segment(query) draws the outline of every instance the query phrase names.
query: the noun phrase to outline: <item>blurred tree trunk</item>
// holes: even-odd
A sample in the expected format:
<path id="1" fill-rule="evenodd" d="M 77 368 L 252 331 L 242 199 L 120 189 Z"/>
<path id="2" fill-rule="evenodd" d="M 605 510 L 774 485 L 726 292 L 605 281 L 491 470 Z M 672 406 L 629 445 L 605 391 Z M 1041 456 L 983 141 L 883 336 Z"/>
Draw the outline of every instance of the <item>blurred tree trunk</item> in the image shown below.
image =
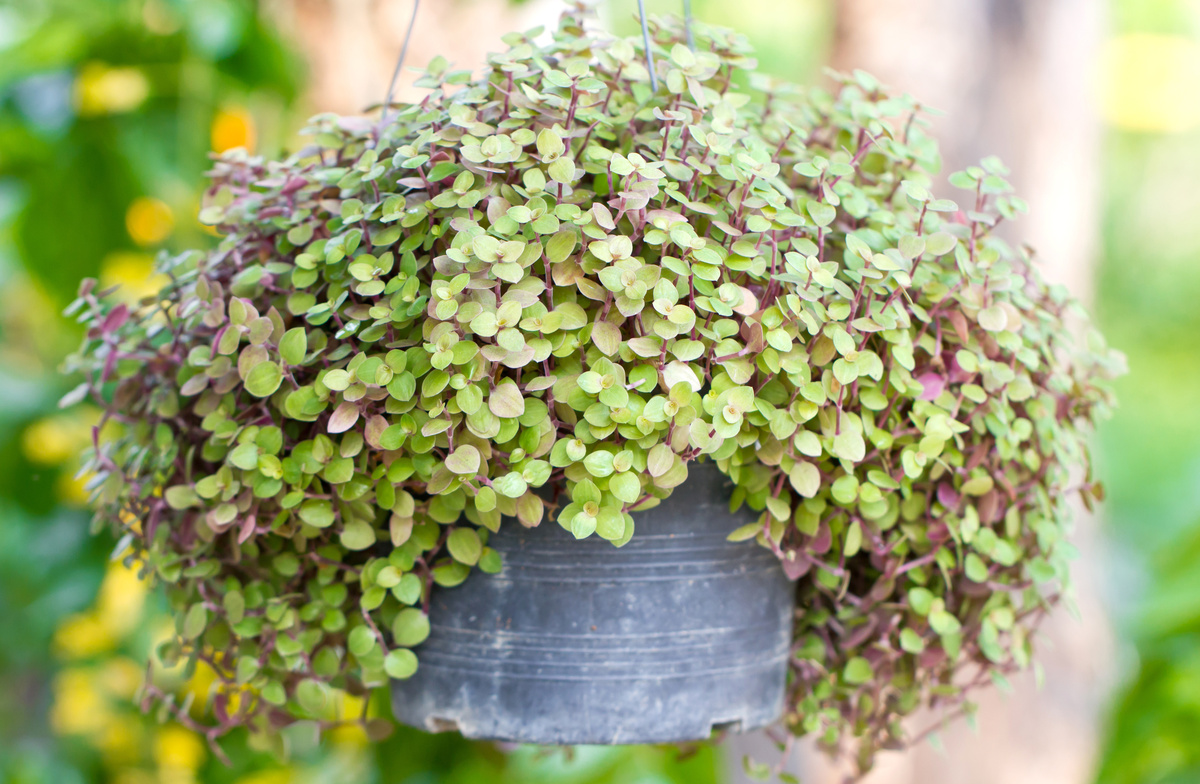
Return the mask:
<path id="1" fill-rule="evenodd" d="M 1033 245 L 1045 275 L 1086 299 L 1098 233 L 1100 170 L 1100 125 L 1091 105 L 1093 67 L 1103 28 L 1103 3 L 1093 0 L 839 0 L 833 66 L 842 70 L 861 68 L 944 113 L 932 118 L 934 135 L 942 142 L 944 163 L 941 188 L 951 199 L 958 196 L 944 182 L 945 176 L 995 153 L 1012 169 L 1012 183 L 1030 204 L 1030 214 L 1004 229 L 1007 240 Z M 1060 609 L 1043 628 L 1036 655 L 1045 670 L 1044 686 L 1038 691 L 1031 673 L 1013 680 L 1014 692 L 1008 696 L 992 691 L 981 697 L 975 733 L 961 720 L 940 733 L 942 752 L 925 743 L 903 754 L 885 754 L 864 784 L 1083 784 L 1092 778 L 1098 741 L 1098 720 L 1104 697 L 1113 680 L 1113 643 L 1098 594 L 1099 543 L 1096 522 L 1079 511 L 1075 541 L 1082 555 L 1073 565 L 1081 621 Z M 842 776 L 807 744 L 793 768 L 807 784 L 835 784 Z M 911 729 L 922 730 L 934 717 L 920 716 Z"/>
<path id="2" fill-rule="evenodd" d="M 409 24 L 414 0 L 265 0 L 266 11 L 305 55 L 310 68 L 308 101 L 315 111 L 357 113 L 383 100 Z M 557 0 L 528 0 L 518 5 L 506 0 L 425 0 L 420 7 L 406 62 L 395 96 L 397 100 L 410 101 L 419 98 L 422 92 L 411 86 L 417 75 L 412 69 L 424 68 L 437 54 L 445 57 L 458 68 L 477 70 L 483 65 L 486 53 L 507 49 L 500 39 L 507 32 L 554 24 L 564 6 Z"/>
<path id="3" fill-rule="evenodd" d="M 943 113 L 933 118 L 934 133 L 943 144 L 944 175 L 977 162 L 986 155 L 997 154 L 1012 168 L 1014 184 L 1030 203 L 1030 214 L 1017 223 L 1009 236 L 1034 245 L 1050 278 L 1070 285 L 1079 296 L 1087 296 L 1087 272 L 1095 250 L 1099 188 L 1100 126 L 1092 104 L 1092 75 L 1103 28 L 1103 2 L 1091 0 L 839 0 L 833 66 L 840 69 L 862 68 Z"/>

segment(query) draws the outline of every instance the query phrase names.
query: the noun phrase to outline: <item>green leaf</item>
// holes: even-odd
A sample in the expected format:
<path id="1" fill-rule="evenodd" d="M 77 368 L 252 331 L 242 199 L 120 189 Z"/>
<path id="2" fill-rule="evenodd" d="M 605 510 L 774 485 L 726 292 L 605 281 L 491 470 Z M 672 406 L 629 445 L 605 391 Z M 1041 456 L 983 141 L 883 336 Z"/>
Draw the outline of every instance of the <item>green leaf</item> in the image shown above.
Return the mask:
<path id="1" fill-rule="evenodd" d="M 408 573 L 403 576 L 398 584 L 392 588 L 392 594 L 398 601 L 409 605 L 416 604 L 421 598 L 423 587 L 420 577 L 412 573 Z"/>
<path id="2" fill-rule="evenodd" d="M 986 330 L 990 332 L 999 332 L 1005 330 L 1007 327 L 1008 318 L 1004 308 L 999 305 L 993 305 L 978 312 L 977 321 Z"/>
<path id="3" fill-rule="evenodd" d="M 375 531 L 371 525 L 361 520 L 354 519 L 348 522 L 339 537 L 341 544 L 349 550 L 354 551 L 364 550 L 374 545 L 376 541 Z"/>
<path id="4" fill-rule="evenodd" d="M 625 533 L 625 522 L 624 517 L 620 510 L 614 507 L 602 507 L 596 517 L 595 531 L 602 538 L 609 541 L 619 540 Z"/>
<path id="5" fill-rule="evenodd" d="M 596 531 L 598 523 L 597 517 L 583 512 L 578 512 L 571 521 L 569 529 L 576 539 L 583 539 L 588 537 Z"/>
<path id="6" fill-rule="evenodd" d="M 847 663 L 843 671 L 843 679 L 848 683 L 852 685 L 860 685 L 869 682 L 872 678 L 874 674 L 873 669 L 868 660 L 862 657 L 853 657 Z"/>
<path id="7" fill-rule="evenodd" d="M 416 655 L 410 650 L 403 648 L 398 648 L 389 652 L 384 660 L 384 669 L 388 676 L 397 680 L 405 680 L 417 672 L 418 662 Z"/>
<path id="8" fill-rule="evenodd" d="M 238 444 L 229 454 L 228 460 L 243 471 L 254 471 L 258 466 L 258 444 L 251 442 L 243 444 Z"/>
<path id="9" fill-rule="evenodd" d="M 605 355 L 610 356 L 615 355 L 620 346 L 621 340 L 620 329 L 609 321 L 600 321 L 593 324 L 591 337 L 593 342 Z"/>
<path id="10" fill-rule="evenodd" d="M 468 415 L 476 413 L 481 407 L 483 400 L 483 393 L 479 386 L 474 384 L 468 384 L 456 392 L 455 399 L 460 409 L 463 413 Z"/>
<path id="11" fill-rule="evenodd" d="M 848 506 L 854 503 L 858 499 L 859 480 L 853 475 L 848 474 L 840 477 L 833 482 L 831 486 L 831 496 L 838 503 L 844 506 Z"/>
<path id="12" fill-rule="evenodd" d="M 493 490 L 499 494 L 508 498 L 519 498 L 524 495 L 528 488 L 528 484 L 522 475 L 514 471 L 497 478 L 493 481 L 492 486 Z"/>
<path id="13" fill-rule="evenodd" d="M 925 647 L 925 643 L 919 634 L 911 629 L 902 629 L 900 636 L 900 644 L 902 649 L 909 653 L 918 654 L 924 651 Z"/>
<path id="14" fill-rule="evenodd" d="M 354 462 L 352 458 L 342 457 L 332 459 L 328 462 L 322 472 L 322 477 L 331 484 L 343 484 L 350 481 L 353 477 L 355 472 Z"/>
<path id="15" fill-rule="evenodd" d="M 858 520 L 854 520 L 846 531 L 845 541 L 843 548 L 843 557 L 850 558 L 857 554 L 861 548 L 863 537 L 862 524 Z"/>
<path id="16" fill-rule="evenodd" d="M 815 497 L 820 490 L 821 482 L 820 474 L 817 466 L 806 461 L 798 461 L 789 473 L 789 479 L 792 486 L 801 496 L 808 498 Z"/>
<path id="17" fill-rule="evenodd" d="M 660 443 L 654 446 L 650 451 L 647 457 L 647 471 L 652 477 L 657 478 L 664 475 L 671 469 L 674 464 L 676 457 L 673 451 L 665 444 Z"/>
<path id="18" fill-rule="evenodd" d="M 195 603 L 188 610 L 184 617 L 180 635 L 187 640 L 194 640 L 202 634 L 207 626 L 209 618 L 209 611 L 203 604 Z"/>
<path id="19" fill-rule="evenodd" d="M 816 225 L 819 227 L 825 227 L 832 223 L 836 216 L 836 209 L 832 206 L 815 200 L 808 202 L 806 209 Z"/>
<path id="20" fill-rule="evenodd" d="M 841 433 L 834 436 L 833 443 L 833 454 L 838 458 L 857 463 L 865 458 L 866 445 L 862 435 L 859 431 L 844 427 Z"/>
<path id="21" fill-rule="evenodd" d="M 966 556 L 964 567 L 964 571 L 967 577 L 972 581 L 978 583 L 983 583 L 988 579 L 989 573 L 985 563 L 978 555 L 971 553 Z"/>
<path id="22" fill-rule="evenodd" d="M 942 256 L 954 249 L 957 244 L 957 239 L 951 235 L 943 232 L 939 232 L 925 237 L 925 250 L 929 253 L 935 256 Z"/>
<path id="23" fill-rule="evenodd" d="M 479 452 L 473 445 L 461 445 L 447 457 L 445 463 L 446 467 L 455 474 L 473 476 L 478 472 L 481 464 L 481 457 Z"/>
<path id="24" fill-rule="evenodd" d="M 909 606 L 919 615 L 925 616 L 929 613 L 934 599 L 933 595 L 928 589 L 920 587 L 916 587 L 909 590 L 908 594 Z"/>
<path id="25" fill-rule="evenodd" d="M 627 504 L 633 504 L 640 498 L 642 490 L 641 481 L 635 473 L 628 471 L 613 475 L 609 481 L 609 491 L 618 499 Z"/>
<path id="26" fill-rule="evenodd" d="M 330 526 L 335 518 L 332 505 L 329 501 L 317 499 L 310 499 L 303 503 L 298 512 L 301 519 L 306 523 L 315 527 L 322 528 Z"/>
<path id="27" fill-rule="evenodd" d="M 282 358 L 287 365 L 298 365 L 302 363 L 307 353 L 307 334 L 304 327 L 297 327 L 286 331 L 279 344 L 279 351 Z"/>
<path id="28" fill-rule="evenodd" d="M 505 379 L 493 388 L 488 398 L 488 406 L 492 413 L 499 417 L 506 418 L 518 418 L 524 413 L 525 403 L 517 386 L 511 379 Z"/>
<path id="29" fill-rule="evenodd" d="M 547 260 L 551 263 L 560 263 L 570 257 L 574 251 L 577 243 L 576 233 L 570 229 L 557 232 L 547 241 L 544 251 Z"/>
<path id="30" fill-rule="evenodd" d="M 482 551 L 482 545 L 478 533 L 473 529 L 460 527 L 452 531 L 447 538 L 447 547 L 452 557 L 457 561 L 471 567 L 477 563 Z"/>
<path id="31" fill-rule="evenodd" d="M 434 568 L 433 572 L 434 582 L 438 585 L 444 587 L 452 587 L 460 584 L 469 576 L 471 567 L 461 563 L 455 562 L 448 562 L 440 565 Z"/>
<path id="32" fill-rule="evenodd" d="M 348 372 L 341 369 L 335 369 L 327 372 L 322 379 L 322 383 L 331 390 L 336 391 L 343 391 L 348 388 L 351 380 Z"/>
<path id="33" fill-rule="evenodd" d="M 263 361 L 252 367 L 245 380 L 245 389 L 251 394 L 260 398 L 270 397 L 280 386 L 283 376 L 281 367 L 275 363 Z"/>
<path id="34" fill-rule="evenodd" d="M 545 128 L 537 135 L 536 145 L 539 155 L 543 162 L 549 162 L 558 159 L 565 151 L 565 146 L 560 136 L 553 130 L 549 128 Z"/>
<path id="35" fill-rule="evenodd" d="M 393 641 L 397 646 L 410 647 L 418 645 L 427 639 L 430 633 L 430 622 L 428 617 L 421 609 L 410 608 L 399 611 L 392 624 Z"/>
<path id="36" fill-rule="evenodd" d="M 940 635 L 956 634 L 961 628 L 961 624 L 955 616 L 947 611 L 943 610 L 934 610 L 929 615 L 929 622 L 931 627 Z"/>
<path id="37" fill-rule="evenodd" d="M 200 500 L 193 486 L 189 485 L 177 485 L 167 489 L 164 493 L 164 498 L 170 508 L 178 510 L 198 505 Z"/>
<path id="38" fill-rule="evenodd" d="M 763 523 L 756 521 L 741 526 L 736 529 L 727 536 L 727 540 L 733 542 L 739 542 L 748 540 L 755 537 L 764 530 Z"/>
<path id="39" fill-rule="evenodd" d="M 296 686 L 296 698 L 302 709 L 311 714 L 318 715 L 322 713 L 326 706 L 328 697 L 327 688 L 323 683 L 313 679 L 305 679 Z"/>
<path id="40" fill-rule="evenodd" d="M 351 631 L 348 637 L 348 649 L 356 656 L 361 658 L 369 655 L 378 646 L 378 640 L 374 632 L 368 626 L 358 626 Z"/>

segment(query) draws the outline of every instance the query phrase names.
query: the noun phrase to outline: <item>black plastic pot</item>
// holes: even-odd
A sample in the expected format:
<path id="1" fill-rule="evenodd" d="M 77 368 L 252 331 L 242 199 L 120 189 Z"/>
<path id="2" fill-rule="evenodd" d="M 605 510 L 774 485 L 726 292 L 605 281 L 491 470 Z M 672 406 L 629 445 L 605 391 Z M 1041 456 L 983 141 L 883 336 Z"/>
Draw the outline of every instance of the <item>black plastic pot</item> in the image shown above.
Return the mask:
<path id="1" fill-rule="evenodd" d="M 467 737 L 546 744 L 627 744 L 707 739 L 714 729 L 748 730 L 775 721 L 782 713 L 794 599 L 792 586 L 773 555 L 753 542 L 728 543 L 726 535 L 755 516 L 746 509 L 733 516 L 727 509 L 731 483 L 711 464 L 692 465 L 689 479 L 658 507 L 636 514 L 633 540 L 620 549 L 596 537 L 579 541 L 553 521 L 529 530 L 508 519 L 488 543 L 503 554 L 504 569 L 497 575 L 476 572 L 457 588 L 435 589 L 431 604 L 431 635 L 418 649 L 419 669 L 411 679 L 393 683 L 393 706 L 397 720 L 432 731 L 457 730 Z"/>

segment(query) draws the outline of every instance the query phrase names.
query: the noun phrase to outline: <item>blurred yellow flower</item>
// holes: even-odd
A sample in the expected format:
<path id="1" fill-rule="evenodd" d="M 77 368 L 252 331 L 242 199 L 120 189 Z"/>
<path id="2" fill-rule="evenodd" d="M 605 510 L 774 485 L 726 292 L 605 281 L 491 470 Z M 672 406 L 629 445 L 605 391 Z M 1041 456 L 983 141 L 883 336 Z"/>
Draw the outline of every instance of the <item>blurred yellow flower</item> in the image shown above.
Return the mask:
<path id="1" fill-rule="evenodd" d="M 75 102 L 80 113 L 84 115 L 95 115 L 127 112 L 136 109 L 149 96 L 149 83 L 141 70 L 133 67 L 111 67 L 101 62 L 89 62 L 82 67 L 75 83 Z"/>
<path id="2" fill-rule="evenodd" d="M 59 500 L 67 505 L 75 507 L 83 507 L 88 504 L 90 495 L 86 485 L 89 480 L 95 474 L 89 473 L 78 475 L 64 472 L 60 473 L 56 482 L 56 493 Z"/>
<path id="3" fill-rule="evenodd" d="M 153 750 L 154 758 L 163 773 L 172 770 L 192 773 L 197 770 L 203 761 L 206 751 L 204 742 L 198 734 L 177 724 L 169 724 L 157 729 Z"/>
<path id="4" fill-rule="evenodd" d="M 98 593 L 98 598 L 93 608 L 69 617 L 56 629 L 54 644 L 59 653 L 67 658 L 83 658 L 95 655 L 112 649 L 122 637 L 135 629 L 140 621 L 148 587 L 145 581 L 138 578 L 136 569 L 114 561 L 109 567 Z"/>
<path id="5" fill-rule="evenodd" d="M 226 711 L 231 715 L 239 712 L 243 707 L 243 699 L 247 706 L 252 706 L 258 691 L 247 684 L 228 686 L 222 683 L 217 686 L 219 692 L 227 695 Z"/>
<path id="6" fill-rule="evenodd" d="M 101 681 L 106 692 L 121 700 L 130 701 L 142 684 L 144 677 L 144 670 L 129 657 L 114 657 L 104 662 L 98 667 L 97 676 Z"/>
<path id="7" fill-rule="evenodd" d="M 53 683 L 53 703 L 50 710 L 50 724 L 57 734 L 91 734 L 101 731 L 112 719 L 110 707 L 96 685 L 94 676 L 85 668 L 67 668 L 58 673 Z"/>
<path id="8" fill-rule="evenodd" d="M 101 585 L 96 605 L 96 613 L 102 624 L 115 635 L 120 637 L 134 630 L 140 622 L 148 588 L 147 582 L 139 578 L 136 567 L 128 567 L 119 562 L 111 562 L 104 580 Z"/>
<path id="9" fill-rule="evenodd" d="M 91 429 L 97 417 L 94 412 L 77 411 L 68 413 L 52 415 L 33 422 L 23 431 L 21 439 L 22 450 L 27 458 L 32 462 L 44 465 L 56 465 L 76 456 L 91 443 Z"/>
<path id="10" fill-rule="evenodd" d="M 191 694 L 193 699 L 191 713 L 198 717 L 203 715 L 207 708 L 208 701 L 218 677 L 216 673 L 206 662 L 201 661 L 196 664 L 194 673 L 184 686 L 184 694 Z"/>
<path id="11" fill-rule="evenodd" d="M 340 718 L 347 720 L 357 719 L 363 716 L 365 698 L 342 691 L 340 702 Z"/>
<path id="12" fill-rule="evenodd" d="M 342 749 L 360 749 L 369 746 L 369 739 L 363 727 L 357 724 L 337 726 L 328 732 L 329 738 L 333 745 Z"/>
<path id="13" fill-rule="evenodd" d="M 1115 37 L 1106 44 L 1102 60 L 1102 109 L 1107 122 L 1120 130 L 1165 133 L 1176 133 L 1200 127 L 1200 43 L 1180 35 L 1135 33 Z"/>
<path id="14" fill-rule="evenodd" d="M 133 302 L 158 292 L 167 281 L 167 276 L 154 272 L 154 258 L 151 254 L 123 251 L 117 251 L 106 256 L 102 264 L 99 277 L 102 288 L 120 286 L 115 295 L 128 302 Z"/>
<path id="15" fill-rule="evenodd" d="M 230 106 L 219 110 L 214 118 L 211 129 L 211 143 L 213 151 L 219 153 L 241 146 L 252 153 L 256 142 L 256 130 L 253 116 L 244 107 Z"/>
<path id="16" fill-rule="evenodd" d="M 169 236 L 174 227 L 174 219 L 172 209 L 164 202 L 153 197 L 143 196 L 135 199 L 127 209 L 125 219 L 127 231 L 132 239 L 140 245 L 152 245 L 161 242 Z"/>
<path id="17" fill-rule="evenodd" d="M 115 635 L 91 610 L 71 615 L 60 623 L 54 634 L 54 647 L 60 656 L 71 659 L 86 658 L 113 649 L 117 642 Z"/>

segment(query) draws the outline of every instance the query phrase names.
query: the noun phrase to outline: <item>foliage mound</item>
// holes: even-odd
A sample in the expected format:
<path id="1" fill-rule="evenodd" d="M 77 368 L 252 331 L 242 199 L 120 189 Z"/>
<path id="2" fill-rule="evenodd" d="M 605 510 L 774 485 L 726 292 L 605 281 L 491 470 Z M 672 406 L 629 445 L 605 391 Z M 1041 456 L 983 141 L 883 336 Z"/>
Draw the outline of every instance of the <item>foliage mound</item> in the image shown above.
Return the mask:
<path id="1" fill-rule="evenodd" d="M 375 118 L 315 117 L 312 144 L 281 163 L 230 152 L 217 161 L 202 219 L 225 235 L 217 250 L 163 260 L 171 284 L 137 308 L 110 307 L 88 286 L 77 303 L 90 330 L 74 366 L 88 376 L 73 398 L 92 397 L 116 426 L 91 459 L 100 520 L 115 527 L 178 611 L 177 638 L 160 652 L 166 661 L 205 661 L 220 674 L 209 703 L 211 739 L 240 724 L 267 731 L 301 719 L 335 724 L 334 688 L 360 693 L 414 673 L 430 592 L 501 566 L 487 536 L 501 525 L 555 524 L 620 545 L 636 534 L 633 514 L 685 482 L 690 460 L 712 460 L 737 483 L 732 501 L 763 513 L 733 535 L 773 549 L 798 587 L 787 729 L 839 746 L 854 742 L 865 767 L 876 749 L 902 743 L 901 718 L 923 704 L 959 704 L 967 687 L 1027 664 L 1031 629 L 1067 586 L 1067 491 L 1098 494 L 1086 470 L 1085 428 L 1110 402 L 1098 378 L 1119 367 L 1097 339 L 1078 349 L 1063 322 L 1072 303 L 991 231 L 1022 209 L 993 160 L 951 178 L 968 196 L 961 207 L 928 191 L 938 154 L 911 99 L 892 97 L 868 75 L 838 76 L 831 92 L 761 78 L 742 36 L 701 26 L 694 53 L 668 23 L 655 30 L 658 91 L 653 93 L 640 45 L 595 31 L 571 14 L 548 46 L 515 34 L 479 80 L 435 62 L 424 80 L 428 97 Z"/>

